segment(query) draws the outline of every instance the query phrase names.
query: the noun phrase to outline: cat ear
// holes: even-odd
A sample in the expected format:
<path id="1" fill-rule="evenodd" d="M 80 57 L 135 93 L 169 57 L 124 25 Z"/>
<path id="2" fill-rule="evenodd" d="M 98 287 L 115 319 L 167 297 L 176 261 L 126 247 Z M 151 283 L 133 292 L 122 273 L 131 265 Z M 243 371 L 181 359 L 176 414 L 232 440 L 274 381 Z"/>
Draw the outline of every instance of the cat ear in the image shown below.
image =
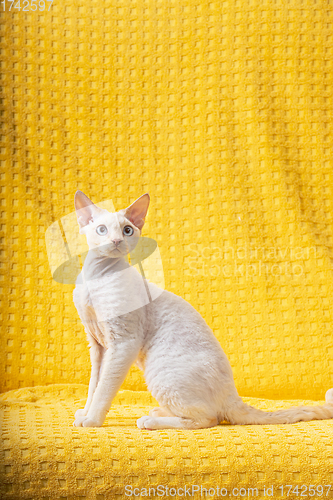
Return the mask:
<path id="1" fill-rule="evenodd" d="M 121 213 L 137 227 L 141 230 L 144 224 L 146 215 L 148 210 L 150 199 L 149 195 L 150 194 L 146 193 L 140 197 L 134 202 L 130 206 L 123 210 L 121 210 Z"/>
<path id="2" fill-rule="evenodd" d="M 74 201 L 75 208 L 78 221 L 81 230 L 85 226 L 89 224 L 90 221 L 94 222 L 94 218 L 99 214 L 104 211 L 104 210 L 95 205 L 82 191 L 78 190 L 75 194 Z"/>

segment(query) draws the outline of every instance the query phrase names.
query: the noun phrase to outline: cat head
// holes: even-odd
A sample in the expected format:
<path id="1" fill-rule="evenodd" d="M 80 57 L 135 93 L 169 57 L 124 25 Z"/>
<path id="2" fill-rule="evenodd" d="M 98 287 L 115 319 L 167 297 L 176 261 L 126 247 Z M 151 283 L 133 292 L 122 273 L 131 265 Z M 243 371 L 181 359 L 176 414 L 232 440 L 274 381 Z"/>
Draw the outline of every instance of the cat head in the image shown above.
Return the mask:
<path id="1" fill-rule="evenodd" d="M 135 247 L 138 242 L 148 209 L 150 198 L 148 193 L 144 194 L 128 207 L 117 212 L 112 213 L 95 205 L 82 191 L 78 190 L 75 194 L 74 203 L 81 234 L 85 234 L 89 248 L 96 250 L 99 255 L 114 258 L 118 258 L 131 252 Z"/>

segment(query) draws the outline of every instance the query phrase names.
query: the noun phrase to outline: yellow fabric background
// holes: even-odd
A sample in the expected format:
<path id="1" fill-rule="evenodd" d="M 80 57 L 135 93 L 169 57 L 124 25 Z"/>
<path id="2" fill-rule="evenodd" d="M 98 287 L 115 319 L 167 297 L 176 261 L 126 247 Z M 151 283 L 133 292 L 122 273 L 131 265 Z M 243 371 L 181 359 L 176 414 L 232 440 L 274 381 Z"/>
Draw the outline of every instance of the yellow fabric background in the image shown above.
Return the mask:
<path id="1" fill-rule="evenodd" d="M 73 211 L 74 191 L 81 189 L 96 202 L 112 199 L 116 209 L 124 208 L 147 190 L 151 196 L 151 206 L 143 234 L 157 240 L 163 260 L 166 288 L 186 298 L 204 317 L 220 341 L 231 362 L 240 394 L 253 397 L 322 399 L 333 380 L 332 305 L 332 160 L 333 8 L 330 3 L 298 0 L 291 2 L 223 1 L 55 1 L 48 12 L 24 12 L 13 9 L 1 14 L 1 89 L 2 95 L 1 170 L 1 269 L 2 307 L 1 391 L 49 383 L 88 383 L 90 364 L 84 332 L 71 299 L 73 286 L 53 282 L 46 255 L 45 232 L 51 223 Z M 146 389 L 141 374 L 133 369 L 122 389 Z M 302 266 L 280 273 L 275 265 Z M 227 277 L 216 265 L 227 265 Z"/>

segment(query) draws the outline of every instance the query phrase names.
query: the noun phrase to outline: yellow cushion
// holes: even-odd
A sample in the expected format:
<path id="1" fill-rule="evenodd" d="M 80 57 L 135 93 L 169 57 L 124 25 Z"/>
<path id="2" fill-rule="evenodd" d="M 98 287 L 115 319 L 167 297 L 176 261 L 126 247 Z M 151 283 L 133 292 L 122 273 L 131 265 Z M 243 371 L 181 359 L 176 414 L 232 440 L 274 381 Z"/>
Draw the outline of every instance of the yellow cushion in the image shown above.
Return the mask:
<path id="1" fill-rule="evenodd" d="M 159 431 L 141 431 L 136 426 L 136 419 L 146 414 L 156 403 L 147 391 L 122 391 L 118 394 L 102 428 L 76 428 L 72 426 L 74 412 L 84 404 L 88 386 L 76 384 L 56 384 L 7 392 L 0 398 L 1 408 L 4 458 L 2 464 L 1 498 L 34 498 L 53 498 L 56 491 L 59 498 L 106 499 L 125 499 L 125 486 L 128 493 L 136 488 L 155 488 L 157 493 L 157 487 L 182 488 L 197 485 L 204 488 L 224 488 L 230 493 L 235 488 L 258 488 L 258 497 L 265 488 L 273 487 L 274 498 L 280 498 L 279 486 L 284 485 L 286 498 L 286 484 L 297 486 L 301 493 L 301 486 L 332 484 L 333 457 L 332 452 L 333 420 L 305 422 L 290 425 L 236 426 L 225 424 L 209 429 L 192 431 L 169 430 Z M 288 407 L 295 404 L 318 404 L 324 401 L 276 401 L 253 398 L 244 398 L 246 402 L 264 410 L 271 410 Z M 238 499 L 245 494 L 243 489 Z"/>

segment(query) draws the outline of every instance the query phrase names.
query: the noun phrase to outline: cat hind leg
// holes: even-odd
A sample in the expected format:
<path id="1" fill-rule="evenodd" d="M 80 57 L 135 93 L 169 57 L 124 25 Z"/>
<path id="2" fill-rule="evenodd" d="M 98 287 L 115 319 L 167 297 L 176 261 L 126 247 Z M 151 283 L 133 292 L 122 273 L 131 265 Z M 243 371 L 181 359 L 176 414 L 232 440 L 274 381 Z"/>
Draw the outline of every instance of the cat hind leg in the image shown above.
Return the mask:
<path id="1" fill-rule="evenodd" d="M 144 416 L 137 420 L 137 425 L 139 429 L 149 430 L 168 429 L 194 429 L 207 428 L 212 427 L 218 425 L 218 418 L 203 418 L 199 420 L 195 420 L 188 418 L 182 418 L 174 416 L 158 417 Z"/>
<path id="2" fill-rule="evenodd" d="M 170 417 L 174 416 L 171 412 L 162 407 L 157 407 L 149 411 L 149 416 L 154 417 Z"/>

